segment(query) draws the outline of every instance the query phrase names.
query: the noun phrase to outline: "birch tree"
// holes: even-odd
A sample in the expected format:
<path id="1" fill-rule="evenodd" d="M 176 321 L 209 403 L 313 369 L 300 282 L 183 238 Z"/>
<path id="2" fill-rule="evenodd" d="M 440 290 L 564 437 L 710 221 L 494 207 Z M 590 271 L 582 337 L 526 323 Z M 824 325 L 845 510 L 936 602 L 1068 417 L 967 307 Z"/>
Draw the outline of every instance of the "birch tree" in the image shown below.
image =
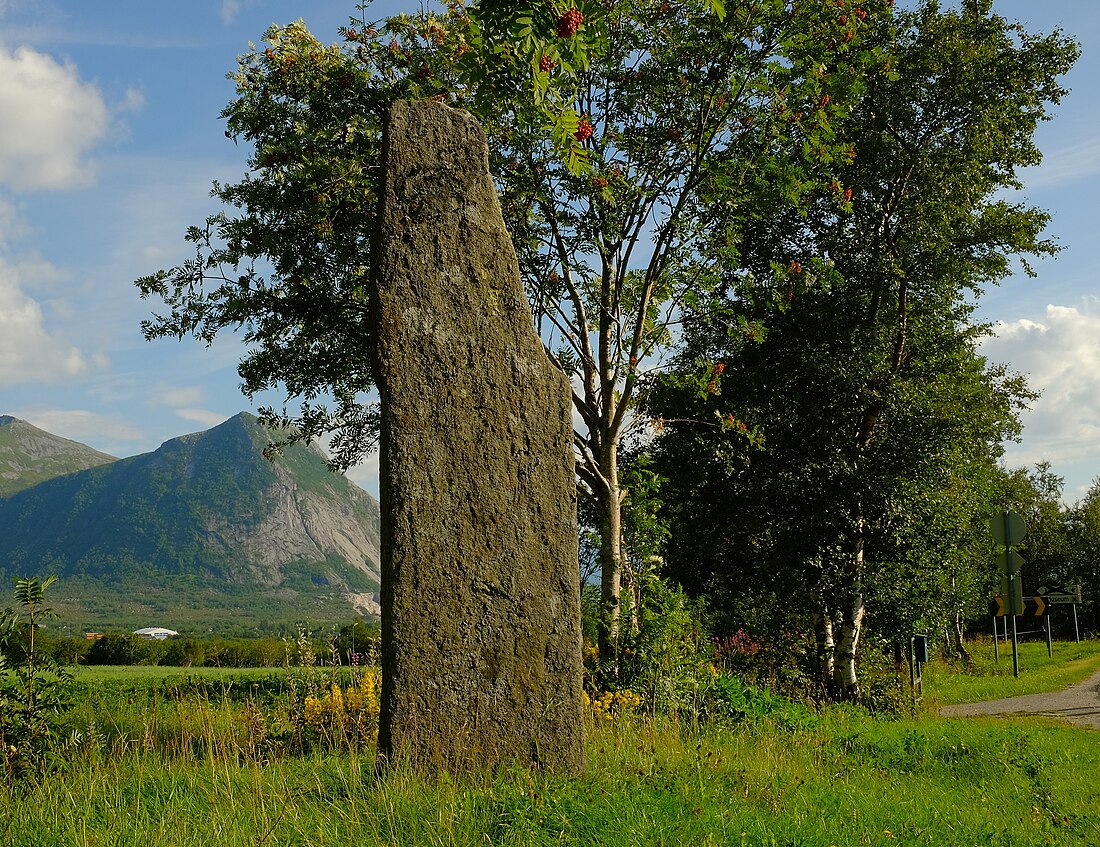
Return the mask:
<path id="1" fill-rule="evenodd" d="M 975 344 L 988 329 L 973 322 L 973 304 L 984 288 L 1008 275 L 1015 259 L 1054 254 L 1057 247 L 1043 236 L 1048 215 L 1010 197 L 1020 186 L 1017 170 L 1039 162 L 1034 130 L 1065 92 L 1057 82 L 1077 58 L 1077 45 L 1059 33 L 1039 37 L 993 13 L 987 0 L 970 0 L 947 12 L 931 1 L 876 31 L 893 56 L 891 74 L 871 80 L 867 93 L 838 130 L 851 141 L 851 161 L 834 186 L 804 213 L 791 209 L 761 218 L 745 229 L 740 261 L 729 269 L 730 320 L 711 322 L 712 336 L 692 353 L 704 363 L 703 379 L 721 364 L 720 388 L 732 411 L 762 431 L 766 457 L 753 459 L 762 488 L 774 522 L 795 519 L 790 528 L 759 525 L 767 551 L 786 538 L 786 559 L 816 610 L 823 671 L 836 697 L 858 697 L 857 661 L 870 587 L 896 553 L 905 510 L 915 508 L 914 490 L 943 491 L 966 476 L 964 460 L 995 460 L 1001 441 L 1018 429 L 1013 415 L 1029 396 L 1021 381 L 979 358 Z M 746 396 L 738 409 L 739 378 L 745 380 Z"/>

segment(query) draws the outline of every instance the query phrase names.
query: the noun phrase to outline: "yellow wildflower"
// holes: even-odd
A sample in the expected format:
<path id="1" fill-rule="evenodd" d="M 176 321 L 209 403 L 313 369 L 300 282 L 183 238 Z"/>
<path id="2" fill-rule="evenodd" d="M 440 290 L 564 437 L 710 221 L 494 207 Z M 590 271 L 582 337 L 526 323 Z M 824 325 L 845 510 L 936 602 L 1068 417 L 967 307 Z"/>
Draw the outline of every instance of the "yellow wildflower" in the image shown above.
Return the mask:
<path id="1" fill-rule="evenodd" d="M 315 697 L 310 695 L 305 698 L 304 705 L 304 718 L 307 725 L 319 727 L 324 723 L 324 705 Z"/>

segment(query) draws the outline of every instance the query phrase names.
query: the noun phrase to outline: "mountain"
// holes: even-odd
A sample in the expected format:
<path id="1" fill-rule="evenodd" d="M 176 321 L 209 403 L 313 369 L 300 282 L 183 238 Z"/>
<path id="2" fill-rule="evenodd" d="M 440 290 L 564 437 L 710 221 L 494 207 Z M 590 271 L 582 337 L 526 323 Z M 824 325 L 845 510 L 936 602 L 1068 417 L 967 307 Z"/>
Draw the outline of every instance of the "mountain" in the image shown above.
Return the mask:
<path id="1" fill-rule="evenodd" d="M 9 576 L 57 574 L 61 577 L 51 599 L 70 627 L 117 628 L 160 624 L 182 632 L 200 628 L 224 631 L 250 631 L 300 621 L 318 625 L 349 620 L 356 613 L 377 613 L 373 597 L 379 583 L 378 504 L 341 475 L 330 472 L 319 450 L 298 443 L 270 462 L 262 456 L 270 435 L 253 416 L 242 413 L 213 429 L 169 440 L 155 451 L 46 480 L 0 500 L 0 569 Z"/>
<path id="2" fill-rule="evenodd" d="M 116 457 L 95 450 L 89 446 L 48 433 L 22 420 L 6 415 L 0 415 L 0 499 L 48 479 L 116 461 Z"/>

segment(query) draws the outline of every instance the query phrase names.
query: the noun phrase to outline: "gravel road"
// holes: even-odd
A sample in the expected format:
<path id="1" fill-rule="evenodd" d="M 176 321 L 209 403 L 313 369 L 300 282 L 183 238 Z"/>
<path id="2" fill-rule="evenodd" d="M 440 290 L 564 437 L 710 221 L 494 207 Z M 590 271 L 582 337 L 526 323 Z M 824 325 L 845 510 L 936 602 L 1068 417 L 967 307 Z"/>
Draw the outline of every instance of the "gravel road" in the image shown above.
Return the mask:
<path id="1" fill-rule="evenodd" d="M 1065 720 L 1076 725 L 1100 729 L 1100 670 L 1083 682 L 1057 692 L 1027 695 L 997 700 L 948 706 L 941 709 L 941 714 L 950 717 L 961 717 L 983 715 L 1010 715 L 1033 714 Z"/>

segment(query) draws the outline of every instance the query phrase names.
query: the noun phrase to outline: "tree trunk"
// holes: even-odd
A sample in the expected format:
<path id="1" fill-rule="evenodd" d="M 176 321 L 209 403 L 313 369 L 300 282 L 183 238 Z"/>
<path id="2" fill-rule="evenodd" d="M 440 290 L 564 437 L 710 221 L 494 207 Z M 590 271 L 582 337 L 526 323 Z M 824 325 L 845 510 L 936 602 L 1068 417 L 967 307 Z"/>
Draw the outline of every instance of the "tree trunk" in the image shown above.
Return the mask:
<path id="1" fill-rule="evenodd" d="M 820 683 L 824 697 L 829 700 L 834 695 L 831 690 L 834 674 L 834 658 L 836 645 L 833 622 L 830 612 L 827 608 L 822 608 L 816 616 L 815 625 L 817 637 L 818 654 L 820 661 Z"/>
<path id="2" fill-rule="evenodd" d="M 973 659 L 965 647 L 962 616 L 961 609 L 956 609 L 954 620 L 954 644 L 955 650 L 959 657 L 969 666 L 973 664 Z"/>
<path id="3" fill-rule="evenodd" d="M 642 599 L 641 581 L 629 550 L 622 546 L 620 547 L 622 570 L 620 600 L 620 629 L 631 634 L 636 634 L 639 630 L 640 620 L 639 616 Z"/>
<path id="4" fill-rule="evenodd" d="M 612 441 L 604 449 L 600 469 L 602 478 L 606 486 L 599 505 L 601 516 L 599 557 L 601 568 L 601 605 L 597 631 L 599 652 L 602 662 L 608 663 L 616 675 L 618 663 L 616 653 L 617 641 L 620 629 L 622 577 L 623 573 L 621 488 L 619 484 L 617 464 L 617 443 Z"/>
<path id="5" fill-rule="evenodd" d="M 955 611 L 952 638 L 948 643 L 953 644 L 954 650 L 959 657 L 965 662 L 968 667 L 973 664 L 973 659 L 965 647 L 963 627 L 962 611 L 956 590 L 956 578 L 953 572 L 951 579 L 952 594 L 955 599 Z"/>
<path id="6" fill-rule="evenodd" d="M 860 695 L 856 666 L 856 660 L 865 609 L 861 578 L 864 552 L 864 540 L 861 517 L 852 547 L 845 585 L 841 592 L 839 605 L 840 631 L 836 644 L 834 674 L 833 680 L 836 696 L 844 700 L 856 700 Z"/>

